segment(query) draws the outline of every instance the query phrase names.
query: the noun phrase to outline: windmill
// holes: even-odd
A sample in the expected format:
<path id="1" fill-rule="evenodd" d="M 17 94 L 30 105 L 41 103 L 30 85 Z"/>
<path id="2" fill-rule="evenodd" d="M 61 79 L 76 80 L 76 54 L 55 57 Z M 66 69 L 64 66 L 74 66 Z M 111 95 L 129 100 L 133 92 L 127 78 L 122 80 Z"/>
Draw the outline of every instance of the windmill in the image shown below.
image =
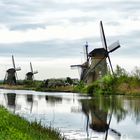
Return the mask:
<path id="1" fill-rule="evenodd" d="M 33 71 L 32 63 L 30 61 L 30 67 L 31 71 L 27 73 L 26 74 L 26 80 L 30 80 L 33 81 L 34 79 L 34 74 L 37 74 L 39 72 L 37 71 Z"/>
<path id="2" fill-rule="evenodd" d="M 12 59 L 13 67 L 7 70 L 6 73 L 4 80 L 4 83 L 11 85 L 15 85 L 17 82 L 18 76 L 17 78 L 17 73 L 16 72 L 21 70 L 21 68 L 19 67 L 16 68 L 13 54 L 12 56 Z"/>
<path id="3" fill-rule="evenodd" d="M 83 64 L 75 65 L 71 65 L 71 68 L 76 68 L 74 67 L 79 68 L 81 69 L 80 80 L 83 80 L 84 76 L 87 71 L 89 67 L 89 62 L 88 49 L 88 42 L 86 42 L 85 47 L 84 45 L 85 49 L 86 60 Z"/>
<path id="4" fill-rule="evenodd" d="M 107 74 L 108 71 L 107 66 L 107 58 L 109 62 L 109 64 L 113 75 L 114 73 L 110 57 L 110 53 L 114 52 L 114 51 L 120 47 L 119 41 L 116 42 L 112 44 L 108 47 L 106 40 L 106 39 L 103 27 L 102 21 L 100 21 L 101 38 L 103 46 L 102 48 L 96 48 L 89 53 L 88 55 L 91 59 L 91 64 L 88 70 L 84 75 L 83 77 L 83 81 L 89 84 L 90 83 L 91 83 L 96 80 L 102 77 Z"/>

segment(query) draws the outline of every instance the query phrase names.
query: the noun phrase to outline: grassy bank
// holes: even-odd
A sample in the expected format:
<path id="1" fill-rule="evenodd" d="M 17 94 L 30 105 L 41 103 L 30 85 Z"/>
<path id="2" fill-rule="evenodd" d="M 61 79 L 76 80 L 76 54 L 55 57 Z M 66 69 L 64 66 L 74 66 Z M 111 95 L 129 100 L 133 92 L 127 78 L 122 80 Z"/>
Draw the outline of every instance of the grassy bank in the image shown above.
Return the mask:
<path id="1" fill-rule="evenodd" d="M 0 107 L 0 140 L 60 140 L 61 138 L 59 133 L 55 131 L 50 128 L 45 128 L 35 122 L 34 123 L 30 123 L 25 120 L 22 118 L 18 116 L 14 115 L 10 113 L 5 109 L 2 107 Z"/>
<path id="2" fill-rule="evenodd" d="M 25 80 L 21 81 L 23 80 L 19 81 L 16 85 L 11 85 L 0 83 L 0 88 L 3 89 L 1 88 L 5 89 L 9 89 L 22 90 L 32 90 L 46 92 L 71 92 L 73 91 L 73 87 L 72 85 L 64 86 L 48 87 L 45 86 L 43 81 L 23 81 Z"/>
<path id="3" fill-rule="evenodd" d="M 89 85 L 83 85 L 85 84 L 81 82 L 75 89 L 78 92 L 87 93 L 91 95 L 96 94 L 103 94 L 107 95 L 112 94 L 123 94 L 136 95 L 140 95 L 140 69 L 136 67 L 131 73 L 129 73 L 124 69 L 118 66 L 117 65 L 114 75 L 111 75 L 109 74 L 96 81 Z"/>

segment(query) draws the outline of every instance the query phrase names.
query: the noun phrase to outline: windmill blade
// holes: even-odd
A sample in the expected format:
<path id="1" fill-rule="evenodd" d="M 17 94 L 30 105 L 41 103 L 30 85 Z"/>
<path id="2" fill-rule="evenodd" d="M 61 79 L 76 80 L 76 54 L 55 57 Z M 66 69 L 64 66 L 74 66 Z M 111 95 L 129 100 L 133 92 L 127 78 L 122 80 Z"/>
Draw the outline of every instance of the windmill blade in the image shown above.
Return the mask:
<path id="1" fill-rule="evenodd" d="M 73 68 L 78 67 L 82 67 L 82 65 L 80 64 L 78 65 L 72 65 L 69 67 Z"/>
<path id="2" fill-rule="evenodd" d="M 108 132 L 110 125 L 113 113 L 113 109 L 112 108 L 111 113 L 108 124 L 108 129 L 106 131 L 105 140 L 107 140 L 108 134 Z"/>
<path id="3" fill-rule="evenodd" d="M 39 71 L 34 71 L 33 74 L 37 74 L 38 72 Z"/>
<path id="4" fill-rule="evenodd" d="M 108 47 L 109 53 L 114 51 L 119 48 L 120 48 L 120 44 L 119 41 L 117 41 L 115 42 Z"/>
<path id="5" fill-rule="evenodd" d="M 18 79 L 17 72 L 15 72 L 15 77 L 17 81 Z"/>
<path id="6" fill-rule="evenodd" d="M 107 57 L 108 57 L 110 67 L 113 75 L 114 75 L 113 67 L 111 61 L 109 54 Z"/>
<path id="7" fill-rule="evenodd" d="M 31 61 L 30 63 L 30 68 L 32 73 L 33 73 L 33 69 Z"/>
<path id="8" fill-rule="evenodd" d="M 110 133 L 111 131 L 113 135 L 115 135 L 119 140 L 121 136 L 121 135 L 122 134 L 114 129 L 110 128 L 109 127 L 110 131 Z"/>
<path id="9" fill-rule="evenodd" d="M 86 61 L 89 62 L 88 49 L 88 43 L 87 41 L 85 45 L 86 57 Z"/>
<path id="10" fill-rule="evenodd" d="M 12 56 L 13 68 L 16 69 L 15 65 L 14 56 L 12 54 Z"/>
<path id="11" fill-rule="evenodd" d="M 8 76 L 7 71 L 4 78 L 4 84 L 6 80 L 7 78 L 7 74 Z"/>
<path id="12" fill-rule="evenodd" d="M 102 21 L 100 21 L 100 27 L 101 39 L 103 47 L 107 50 L 107 44 L 104 31 Z"/>
<path id="13" fill-rule="evenodd" d="M 20 71 L 21 69 L 22 68 L 18 67 L 14 69 L 17 71 Z"/>
<path id="14" fill-rule="evenodd" d="M 111 131 L 113 135 L 115 135 L 117 139 L 120 139 L 121 135 L 122 134 L 114 129 L 110 128 L 110 125 L 113 113 L 113 109 L 112 111 L 109 119 L 108 125 L 108 129 L 106 131 L 105 140 L 107 140 L 108 136 L 108 131 L 110 130 Z"/>

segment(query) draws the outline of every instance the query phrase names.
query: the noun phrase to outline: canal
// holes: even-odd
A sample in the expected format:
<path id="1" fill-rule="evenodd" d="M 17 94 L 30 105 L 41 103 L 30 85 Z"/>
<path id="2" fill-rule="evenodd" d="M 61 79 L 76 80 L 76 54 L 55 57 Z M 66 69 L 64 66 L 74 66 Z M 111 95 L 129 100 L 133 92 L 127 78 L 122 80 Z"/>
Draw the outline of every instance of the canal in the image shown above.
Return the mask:
<path id="1" fill-rule="evenodd" d="M 136 140 L 140 139 L 140 97 L 126 96 L 99 96 L 93 98 L 76 93 L 54 92 L 56 93 L 48 92 L 41 92 L 22 90 L 10 90 L 0 89 L 0 105 L 5 106 L 8 110 L 25 118 L 29 121 L 36 121 L 40 122 L 44 126 L 56 128 L 64 137 L 70 140 L 130 140 Z"/>

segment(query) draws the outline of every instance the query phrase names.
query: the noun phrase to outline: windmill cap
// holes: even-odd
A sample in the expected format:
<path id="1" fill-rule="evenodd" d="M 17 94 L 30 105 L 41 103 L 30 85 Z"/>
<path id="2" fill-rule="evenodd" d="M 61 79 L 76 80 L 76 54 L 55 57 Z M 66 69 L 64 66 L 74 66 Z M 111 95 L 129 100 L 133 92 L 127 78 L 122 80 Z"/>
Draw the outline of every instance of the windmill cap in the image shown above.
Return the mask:
<path id="1" fill-rule="evenodd" d="M 25 75 L 33 75 L 33 73 L 31 72 L 29 72 Z"/>
<path id="2" fill-rule="evenodd" d="M 89 57 L 95 57 L 93 56 L 104 55 L 102 56 L 107 55 L 108 51 L 107 53 L 106 49 L 102 48 L 97 48 L 93 50 L 89 53 Z"/>
<path id="3" fill-rule="evenodd" d="M 13 68 L 11 68 L 6 71 L 10 73 L 15 73 L 16 70 Z"/>

